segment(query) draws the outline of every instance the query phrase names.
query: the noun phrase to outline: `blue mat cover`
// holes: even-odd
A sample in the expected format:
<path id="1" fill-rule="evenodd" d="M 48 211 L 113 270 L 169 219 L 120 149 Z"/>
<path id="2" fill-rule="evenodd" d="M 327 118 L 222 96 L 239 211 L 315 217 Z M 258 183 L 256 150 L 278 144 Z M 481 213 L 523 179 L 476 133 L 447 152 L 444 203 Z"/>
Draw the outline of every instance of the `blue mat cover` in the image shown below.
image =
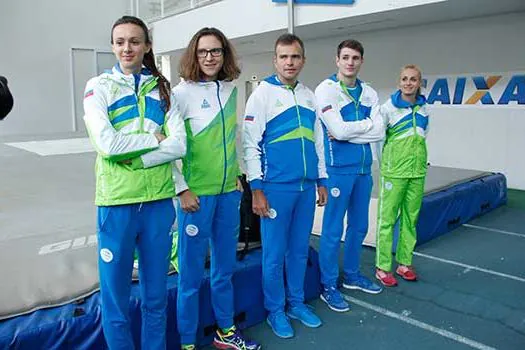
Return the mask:
<path id="1" fill-rule="evenodd" d="M 97 292 L 84 300 L 49 309 L 40 310 L 28 315 L 18 317 L 0 322 L 0 349 L 19 349 L 24 350 L 47 349 L 65 349 L 92 350 L 107 349 L 103 336 L 100 319 L 99 293 Z M 235 294 L 235 317 L 237 325 L 242 329 L 259 323 L 265 319 L 267 313 L 264 309 L 261 276 L 261 250 L 255 250 L 246 255 L 243 261 L 238 262 L 236 272 L 233 279 Z M 211 306 L 209 276 L 205 277 L 200 292 L 200 323 L 198 333 L 201 345 L 211 343 L 215 326 L 215 320 Z M 177 331 L 176 318 L 177 274 L 168 277 L 168 320 L 167 335 L 168 349 L 180 349 L 179 336 Z M 317 251 L 310 247 L 305 283 L 305 300 L 311 300 L 319 297 L 320 291 L 320 276 Z M 132 331 L 136 348 L 140 349 L 140 297 L 138 284 L 134 283 L 131 294 L 130 307 L 130 315 L 132 322 Z"/>
<path id="2" fill-rule="evenodd" d="M 506 204 L 507 200 L 507 188 L 505 175 L 500 174 L 494 174 L 467 182 L 458 184 L 446 189 L 429 194 L 424 197 L 417 227 L 417 245 L 425 243 L 458 227 L 474 218 L 482 215 L 502 205 Z M 399 233 L 399 220 L 395 227 L 394 236 L 393 252 L 395 252 Z"/>

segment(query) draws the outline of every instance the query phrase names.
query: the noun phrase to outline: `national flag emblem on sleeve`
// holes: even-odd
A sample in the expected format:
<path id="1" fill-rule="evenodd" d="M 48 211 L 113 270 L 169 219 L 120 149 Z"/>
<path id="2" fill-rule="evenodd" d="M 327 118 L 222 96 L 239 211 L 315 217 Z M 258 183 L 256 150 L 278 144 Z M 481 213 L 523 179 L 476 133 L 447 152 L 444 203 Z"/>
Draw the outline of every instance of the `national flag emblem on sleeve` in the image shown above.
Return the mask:
<path id="1" fill-rule="evenodd" d="M 94 93 L 93 89 L 89 90 L 85 93 L 84 98 L 87 98 L 93 95 Z"/>
<path id="2" fill-rule="evenodd" d="M 332 105 L 328 105 L 323 108 L 322 109 L 322 113 L 324 113 L 332 109 Z"/>
<path id="3" fill-rule="evenodd" d="M 245 115 L 245 121 L 254 121 L 254 116 L 247 115 L 246 117 Z"/>

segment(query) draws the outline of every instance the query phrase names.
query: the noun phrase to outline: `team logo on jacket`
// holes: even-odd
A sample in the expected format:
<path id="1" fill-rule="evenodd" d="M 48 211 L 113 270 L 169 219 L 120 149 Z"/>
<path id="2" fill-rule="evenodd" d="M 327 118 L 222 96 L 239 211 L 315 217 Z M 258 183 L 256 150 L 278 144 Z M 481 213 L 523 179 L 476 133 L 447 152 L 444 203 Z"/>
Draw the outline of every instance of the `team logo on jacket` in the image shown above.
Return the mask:
<path id="1" fill-rule="evenodd" d="M 94 90 L 92 89 L 90 90 L 89 90 L 85 93 L 84 98 L 87 98 L 94 95 Z"/>
<path id="2" fill-rule="evenodd" d="M 283 103 L 278 99 L 276 102 L 275 107 L 279 108 L 282 107 L 283 107 Z"/>
<path id="3" fill-rule="evenodd" d="M 209 107 L 211 107 L 209 103 L 206 99 L 203 99 L 203 101 L 201 105 L 201 109 L 211 108 Z"/>
<path id="4" fill-rule="evenodd" d="M 311 109 L 315 109 L 315 106 L 312 100 L 307 100 L 307 106 L 311 108 Z"/>
<path id="5" fill-rule="evenodd" d="M 393 186 L 394 185 L 390 182 L 386 182 L 385 185 L 385 189 L 389 191 L 392 190 Z"/>
<path id="6" fill-rule="evenodd" d="M 107 263 L 110 263 L 113 259 L 113 254 L 110 249 L 104 248 L 100 250 L 100 256 L 103 261 Z"/>
<path id="7" fill-rule="evenodd" d="M 193 224 L 188 224 L 190 225 L 187 225 L 185 230 L 187 235 L 192 237 L 197 235 L 199 231 L 198 227 L 197 226 Z"/>
<path id="8" fill-rule="evenodd" d="M 268 213 L 269 214 L 269 218 L 271 219 L 275 219 L 277 216 L 277 211 L 275 209 L 271 208 Z"/>
<path id="9" fill-rule="evenodd" d="M 330 192 L 331 192 L 331 195 L 335 198 L 339 197 L 340 195 L 340 189 L 336 187 L 332 188 Z"/>
<path id="10" fill-rule="evenodd" d="M 112 99 L 118 98 L 116 97 L 121 94 L 121 90 L 119 86 L 120 85 L 114 84 L 116 85 L 113 85 L 110 91 L 110 95 Z"/>

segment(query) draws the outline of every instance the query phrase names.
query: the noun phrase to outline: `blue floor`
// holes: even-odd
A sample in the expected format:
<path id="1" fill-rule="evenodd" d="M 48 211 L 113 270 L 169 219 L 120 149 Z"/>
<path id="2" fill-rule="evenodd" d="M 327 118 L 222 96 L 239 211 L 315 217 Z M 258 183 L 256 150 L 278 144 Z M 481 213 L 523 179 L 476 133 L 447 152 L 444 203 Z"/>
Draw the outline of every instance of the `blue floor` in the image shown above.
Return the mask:
<path id="1" fill-rule="evenodd" d="M 525 210 L 503 207 L 454 230 L 417 248 L 414 264 L 419 274 L 420 280 L 414 283 L 401 281 L 398 287 L 388 289 L 378 295 L 370 295 L 360 292 L 345 292 L 352 305 L 352 311 L 343 314 L 330 311 L 320 299 L 312 303 L 325 324 L 319 329 L 308 329 L 294 321 L 295 338 L 287 340 L 276 338 L 266 324 L 260 324 L 245 331 L 246 335 L 261 342 L 264 349 L 436 349 L 498 349 L 521 350 L 525 348 L 525 228 L 522 224 Z M 362 258 L 363 272 L 372 277 L 375 250 L 365 249 Z M 318 238 L 312 236 L 312 245 L 318 247 Z M 495 230 L 511 232 L 504 233 Z"/>

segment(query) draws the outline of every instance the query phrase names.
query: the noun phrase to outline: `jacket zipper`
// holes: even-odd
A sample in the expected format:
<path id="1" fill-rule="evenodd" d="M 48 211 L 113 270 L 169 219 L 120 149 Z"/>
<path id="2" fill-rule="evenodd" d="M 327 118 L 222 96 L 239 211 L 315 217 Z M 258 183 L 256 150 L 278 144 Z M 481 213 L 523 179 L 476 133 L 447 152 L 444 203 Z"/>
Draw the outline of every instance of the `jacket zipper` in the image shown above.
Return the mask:
<path id="1" fill-rule="evenodd" d="M 222 192 L 223 194 L 225 185 L 227 172 L 227 159 L 226 138 L 226 130 L 225 123 L 224 112 L 222 104 L 220 97 L 220 85 L 218 81 L 215 81 L 215 82 L 217 86 L 217 98 L 219 103 L 222 122 L 223 140 L 224 162 L 224 167 L 223 180 L 221 188 L 221 194 Z"/>
<path id="2" fill-rule="evenodd" d="M 413 131 L 414 133 L 412 142 L 415 147 L 414 146 L 415 156 L 415 160 L 413 168 L 413 174 L 415 177 L 417 170 L 418 158 L 418 154 L 417 137 L 418 139 L 417 130 L 416 118 L 415 116 L 418 110 L 419 110 L 419 106 L 415 105 L 412 109 L 412 115 Z"/>
<path id="3" fill-rule="evenodd" d="M 348 91 L 346 87 L 343 83 L 344 82 L 340 81 L 340 85 L 345 94 L 349 97 L 354 104 L 355 108 L 355 121 L 359 121 L 359 112 L 360 98 L 357 102 Z M 364 172 L 364 167 L 366 150 L 364 144 L 361 144 L 362 152 L 362 159 L 361 174 L 365 173 Z"/>
<path id="4" fill-rule="evenodd" d="M 139 112 L 139 132 L 142 133 L 144 132 L 144 116 L 145 110 L 143 111 L 141 107 L 140 100 L 140 92 L 141 88 L 140 79 L 140 75 L 139 78 L 139 83 L 135 85 L 135 81 L 133 82 L 134 84 L 134 89 L 133 89 L 135 93 L 136 101 Z"/>
<path id="5" fill-rule="evenodd" d="M 302 192 L 304 189 L 304 181 L 306 177 L 307 173 L 305 154 L 305 148 L 304 139 L 301 133 L 302 159 L 303 157 L 303 173 L 304 171 L 303 177 L 301 181 L 301 186 L 300 188 Z M 287 86 L 287 87 L 292 93 L 294 100 L 299 126 L 299 130 L 301 130 L 302 126 L 301 118 L 299 109 L 296 97 L 295 90 L 291 87 Z"/>

